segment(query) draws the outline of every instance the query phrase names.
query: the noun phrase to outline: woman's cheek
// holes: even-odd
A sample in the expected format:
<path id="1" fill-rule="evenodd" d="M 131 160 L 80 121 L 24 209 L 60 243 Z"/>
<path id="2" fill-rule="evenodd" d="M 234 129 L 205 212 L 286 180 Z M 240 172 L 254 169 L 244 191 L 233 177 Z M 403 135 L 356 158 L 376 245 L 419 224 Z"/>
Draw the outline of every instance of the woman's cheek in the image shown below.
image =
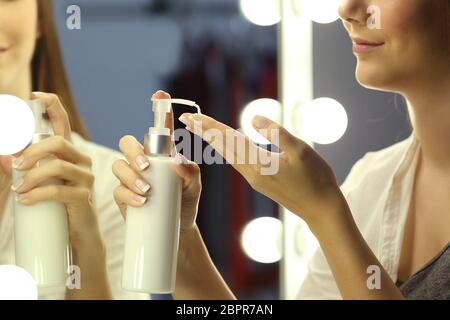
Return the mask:
<path id="1" fill-rule="evenodd" d="M 396 74 L 396 79 L 390 79 L 394 82 L 401 82 L 413 75 L 420 74 L 425 61 L 429 58 L 431 47 L 429 43 L 431 29 L 430 22 L 437 17 L 432 17 L 432 13 L 436 14 L 436 10 L 433 10 L 433 1 L 427 0 L 410 0 L 406 1 L 398 0 L 387 0 L 380 1 L 381 21 L 381 31 L 386 41 L 385 50 L 386 57 L 385 61 L 389 61 L 390 69 L 392 74 Z"/>
<path id="2" fill-rule="evenodd" d="M 22 23 L 18 24 L 18 37 L 21 44 L 23 44 L 25 52 L 27 52 L 29 57 L 33 55 L 34 51 L 35 44 L 38 36 L 38 15 L 37 0 L 22 0 L 21 8 L 20 13 Z"/>
<path id="3" fill-rule="evenodd" d="M 7 30 L 6 32 L 12 46 L 12 59 L 15 60 L 11 63 L 21 69 L 29 67 L 34 53 L 36 44 L 38 27 L 38 17 L 37 0 L 18 0 L 14 7 L 11 7 L 11 18 L 8 24 Z"/>

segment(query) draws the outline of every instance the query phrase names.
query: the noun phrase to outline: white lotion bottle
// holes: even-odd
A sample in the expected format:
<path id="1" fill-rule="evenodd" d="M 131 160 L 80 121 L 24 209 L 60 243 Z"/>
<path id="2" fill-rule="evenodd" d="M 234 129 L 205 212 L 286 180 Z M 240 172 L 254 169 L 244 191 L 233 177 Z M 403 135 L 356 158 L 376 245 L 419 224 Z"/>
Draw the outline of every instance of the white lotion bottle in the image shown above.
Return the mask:
<path id="1" fill-rule="evenodd" d="M 182 182 L 174 170 L 174 159 L 171 155 L 174 141 L 170 128 L 166 128 L 166 116 L 172 112 L 172 103 L 178 103 L 198 107 L 195 102 L 178 99 L 153 99 L 154 127 L 149 128 L 149 133 L 145 136 L 144 149 L 151 166 L 140 175 L 153 186 L 147 201 L 142 207 L 136 208 L 129 206 L 127 210 L 125 246 L 122 279 L 122 288 L 129 291 L 159 294 L 171 294 L 175 289 L 177 261 L 179 240 L 181 199 L 182 193 Z"/>
<path id="2" fill-rule="evenodd" d="M 67 281 L 71 258 L 71 254 L 67 216 L 65 205 L 55 201 L 46 201 L 27 206 L 14 201 L 15 243 L 15 253 L 16 265 L 26 270 L 34 279 L 39 287 L 64 287 Z M 36 129 L 31 144 L 35 144 L 54 135 L 50 121 L 41 100 L 28 101 L 35 117 Z M 13 184 L 17 182 L 26 175 L 27 171 L 21 171 L 13 168 L 12 173 Z M 50 179 L 39 185 L 39 187 L 64 183 L 57 179 Z M 52 159 L 53 157 L 38 161 L 36 168 Z"/>

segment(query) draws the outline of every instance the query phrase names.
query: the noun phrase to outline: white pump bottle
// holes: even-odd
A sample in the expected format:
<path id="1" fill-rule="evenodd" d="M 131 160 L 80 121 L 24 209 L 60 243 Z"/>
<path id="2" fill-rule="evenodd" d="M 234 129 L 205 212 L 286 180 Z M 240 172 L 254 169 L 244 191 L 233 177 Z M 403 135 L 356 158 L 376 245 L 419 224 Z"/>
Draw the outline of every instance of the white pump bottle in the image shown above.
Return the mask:
<path id="1" fill-rule="evenodd" d="M 174 139 L 170 129 L 166 127 L 166 116 L 172 112 L 172 103 L 183 104 L 199 108 L 194 102 L 182 99 L 153 99 L 154 126 L 149 129 L 149 133 L 145 137 L 144 148 L 150 162 L 150 166 L 145 172 L 141 173 L 143 178 L 152 185 L 149 198 L 143 207 L 137 208 L 129 206 L 127 210 L 125 246 L 122 279 L 122 286 L 125 290 L 157 294 L 172 293 L 175 288 L 177 260 L 179 240 L 180 216 L 182 189 L 182 182 L 174 170 L 174 160 L 173 156 Z"/>
<path id="2" fill-rule="evenodd" d="M 14 201 L 15 239 L 15 251 L 16 265 L 26 270 L 34 279 L 39 287 L 62 287 L 66 286 L 71 259 L 67 215 L 64 204 L 54 201 L 41 202 L 30 206 L 26 206 Z M 28 102 L 35 117 L 36 129 L 31 143 L 35 144 L 54 135 L 49 118 L 43 106 L 42 99 Z M 13 169 L 12 174 L 13 183 L 24 177 L 27 172 Z M 62 184 L 62 180 L 52 179 L 45 182 L 39 186 Z M 36 166 L 40 166 L 52 159 L 48 158 L 37 162 Z"/>

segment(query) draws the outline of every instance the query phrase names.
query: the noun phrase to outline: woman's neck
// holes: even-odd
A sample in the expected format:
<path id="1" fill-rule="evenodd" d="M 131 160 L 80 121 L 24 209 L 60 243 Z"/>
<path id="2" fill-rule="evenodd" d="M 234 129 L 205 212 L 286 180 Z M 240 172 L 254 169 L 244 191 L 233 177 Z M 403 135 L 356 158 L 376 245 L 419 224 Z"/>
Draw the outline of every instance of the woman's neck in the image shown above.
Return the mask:
<path id="1" fill-rule="evenodd" d="M 24 100 L 29 100 L 30 98 L 31 91 L 32 89 L 31 72 L 24 72 L 16 79 L 12 82 L 12 85 L 4 87 L 0 87 L 0 93 L 5 94 L 13 95 Z"/>
<path id="2" fill-rule="evenodd" d="M 429 86 L 421 86 L 413 90 L 408 94 L 404 94 L 407 99 L 412 123 L 416 134 L 420 142 L 424 164 L 433 168 L 439 171 L 446 172 L 448 177 L 450 177 L 450 76 L 443 81 L 436 80 L 432 83 L 428 82 Z"/>

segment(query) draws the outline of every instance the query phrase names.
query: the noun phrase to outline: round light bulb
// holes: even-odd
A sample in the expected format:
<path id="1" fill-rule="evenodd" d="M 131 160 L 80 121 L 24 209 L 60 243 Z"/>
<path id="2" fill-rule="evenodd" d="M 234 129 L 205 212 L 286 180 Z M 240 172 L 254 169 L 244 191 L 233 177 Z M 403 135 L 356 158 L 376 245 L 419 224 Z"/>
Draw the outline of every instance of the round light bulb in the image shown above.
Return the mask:
<path id="1" fill-rule="evenodd" d="M 335 21 L 339 18 L 339 14 L 338 10 L 342 0 L 295 0 L 299 6 L 298 2 L 302 1 L 304 11 L 306 16 L 313 21 L 317 23 L 324 24 L 331 23 Z"/>
<path id="2" fill-rule="evenodd" d="M 295 115 L 296 130 L 305 140 L 309 140 L 319 144 L 330 144 L 339 140 L 345 134 L 348 124 L 348 118 L 344 107 L 340 103 L 333 99 L 329 98 L 319 98 L 299 108 Z"/>
<path id="3" fill-rule="evenodd" d="M 271 99 L 265 99 L 256 100 L 248 104 L 243 110 L 241 114 L 240 120 L 240 124 L 244 134 L 248 136 L 253 142 L 266 145 L 271 143 L 267 139 L 262 136 L 252 125 L 253 118 L 257 115 L 263 116 L 278 123 L 281 121 L 281 105 L 278 101 Z"/>
<path id="4" fill-rule="evenodd" d="M 35 129 L 35 121 L 31 109 L 26 102 L 14 96 L 8 95 L 0 95 L 0 155 L 13 155 L 23 150 L 31 142 Z"/>
<path id="5" fill-rule="evenodd" d="M 241 244 L 245 254 L 253 260 L 262 263 L 273 263 L 279 261 L 282 256 L 282 224 L 280 220 L 272 217 L 263 217 L 252 220 L 248 223 L 243 230 L 241 237 Z"/>
<path id="6" fill-rule="evenodd" d="M 280 11 L 280 5 L 279 0 L 240 0 L 240 9 L 244 17 L 245 17 L 251 22 L 257 25 L 263 26 L 267 26 L 274 25 L 280 22 L 281 18 Z"/>
<path id="7" fill-rule="evenodd" d="M 0 268 L 0 300 L 37 300 L 38 296 L 38 291 L 36 283 L 30 274 L 23 269 L 14 265 L 2 265 Z"/>

